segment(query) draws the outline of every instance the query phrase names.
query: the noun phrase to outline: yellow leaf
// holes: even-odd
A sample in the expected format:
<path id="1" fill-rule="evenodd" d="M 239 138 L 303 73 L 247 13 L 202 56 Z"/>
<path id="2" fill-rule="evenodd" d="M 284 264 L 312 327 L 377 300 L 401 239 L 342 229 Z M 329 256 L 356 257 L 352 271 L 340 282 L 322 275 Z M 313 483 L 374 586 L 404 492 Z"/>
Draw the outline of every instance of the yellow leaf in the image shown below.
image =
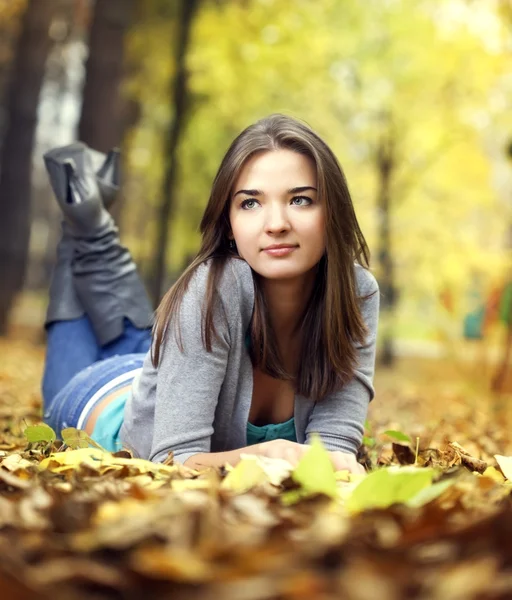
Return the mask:
<path id="1" fill-rule="evenodd" d="M 81 464 L 86 464 L 95 468 L 97 468 L 107 460 L 110 455 L 103 451 L 93 448 L 82 448 L 80 449 L 55 453 L 51 455 L 40 463 L 41 468 L 47 468 L 53 460 L 61 466 L 68 466 L 77 467 Z"/>
<path id="2" fill-rule="evenodd" d="M 127 519 L 138 516 L 145 510 L 152 510 L 152 504 L 148 501 L 143 502 L 132 498 L 128 498 L 117 502 L 111 501 L 107 501 L 99 505 L 94 517 L 94 524 L 99 525 L 109 521 L 114 521 Z"/>
<path id="3" fill-rule="evenodd" d="M 336 481 L 340 481 L 347 482 L 351 481 L 350 474 L 349 470 L 344 469 L 346 470 L 342 470 L 335 472 L 335 477 Z"/>
<path id="4" fill-rule="evenodd" d="M 271 458 L 248 454 L 241 454 L 241 458 L 242 460 L 246 458 L 254 459 L 255 457 L 257 463 L 261 466 L 266 475 L 268 480 L 272 485 L 279 486 L 283 481 L 289 477 L 293 469 L 292 465 L 286 460 L 278 458 Z"/>
<path id="5" fill-rule="evenodd" d="M 94 448 L 81 448 L 74 450 L 68 450 L 64 452 L 54 453 L 40 463 L 40 468 L 49 468 L 56 472 L 64 472 L 70 468 L 75 468 L 83 464 L 98 469 L 119 469 L 125 466 L 137 471 L 141 474 L 152 473 L 156 475 L 166 475 L 175 474 L 178 469 L 176 466 L 170 466 L 159 463 L 155 463 L 142 459 L 128 459 L 114 456 L 108 452 Z M 51 466 L 52 460 L 60 466 Z"/>
<path id="6" fill-rule="evenodd" d="M 172 481 L 172 489 L 175 491 L 180 492 L 188 490 L 208 490 L 211 486 L 211 481 L 204 479 L 187 479 L 179 480 L 181 479 L 176 479 Z"/>
<path id="7" fill-rule="evenodd" d="M 221 484 L 221 488 L 229 490 L 236 493 L 244 493 L 249 490 L 268 481 L 267 475 L 255 456 L 247 456 L 236 465 L 234 469 L 230 471 Z"/>
<path id="8" fill-rule="evenodd" d="M 482 475 L 482 476 L 487 477 L 499 483 L 503 483 L 505 480 L 505 478 L 502 473 L 498 471 L 495 467 L 490 466 L 486 469 Z"/>
<path id="9" fill-rule="evenodd" d="M 153 483 L 158 483 L 157 487 L 161 487 L 165 482 L 161 480 L 156 482 L 151 475 L 147 474 L 138 474 L 133 476 L 124 478 L 124 481 L 135 484 L 140 487 L 146 490 L 150 488 Z"/>

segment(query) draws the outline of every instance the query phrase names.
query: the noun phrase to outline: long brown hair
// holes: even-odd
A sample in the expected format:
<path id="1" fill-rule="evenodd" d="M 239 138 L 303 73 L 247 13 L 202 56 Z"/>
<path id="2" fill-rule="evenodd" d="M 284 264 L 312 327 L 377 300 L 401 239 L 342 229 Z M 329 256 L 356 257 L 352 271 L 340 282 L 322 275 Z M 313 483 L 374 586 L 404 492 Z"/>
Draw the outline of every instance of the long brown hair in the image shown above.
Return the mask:
<path id="1" fill-rule="evenodd" d="M 156 313 L 152 356 L 154 367 L 158 365 L 167 330 L 174 315 L 178 314 L 181 302 L 196 268 L 206 261 L 211 260 L 202 329 L 204 350 L 211 352 L 212 336 L 216 335 L 213 316 L 217 285 L 227 259 L 237 255 L 229 246 L 230 223 L 229 212 L 233 187 L 245 163 L 255 154 L 280 149 L 287 149 L 307 156 L 315 163 L 319 200 L 324 202 L 326 214 L 326 251 L 318 266 L 314 290 L 307 304 L 301 323 L 302 337 L 308 343 L 302 345 L 297 373 L 291 374 L 286 372 L 271 325 L 259 276 L 253 271 L 255 302 L 250 331 L 251 340 L 250 351 L 252 364 L 275 378 L 293 380 L 296 393 L 317 401 L 328 394 L 339 389 L 352 378 L 357 364 L 356 343 L 364 343 L 367 331 L 359 308 L 354 261 L 364 267 L 369 268 L 369 250 L 357 220 L 345 176 L 335 156 L 325 142 L 304 123 L 289 116 L 274 114 L 259 121 L 245 129 L 232 143 L 223 160 L 213 183 L 211 194 L 200 225 L 202 240 L 200 249 L 194 260 L 164 297 Z M 181 334 L 177 325 L 176 333 L 178 342 L 182 348 Z"/>

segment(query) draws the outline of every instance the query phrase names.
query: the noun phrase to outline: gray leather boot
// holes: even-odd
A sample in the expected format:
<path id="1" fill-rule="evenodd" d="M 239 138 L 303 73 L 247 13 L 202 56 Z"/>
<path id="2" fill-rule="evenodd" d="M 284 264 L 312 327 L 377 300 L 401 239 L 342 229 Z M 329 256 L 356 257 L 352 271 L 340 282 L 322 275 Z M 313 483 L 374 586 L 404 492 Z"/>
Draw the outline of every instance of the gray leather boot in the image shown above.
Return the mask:
<path id="1" fill-rule="evenodd" d="M 83 316 L 85 312 L 75 290 L 71 266 L 74 254 L 74 245 L 67 222 L 62 221 L 62 235 L 56 250 L 56 261 L 52 275 L 49 294 L 49 302 L 45 322 L 46 327 L 56 320 L 71 320 Z M 85 151 L 89 154 L 96 174 L 96 178 L 104 206 L 108 209 L 114 203 L 120 184 L 119 170 L 120 158 L 118 149 L 111 150 L 107 155 L 89 148 L 81 142 L 76 142 L 66 146 L 53 149 L 46 154 L 44 158 L 50 177 L 51 185 L 55 188 L 57 181 L 52 174 L 54 163 L 61 163 L 69 160 L 75 163 L 79 161 Z"/>
<path id="2" fill-rule="evenodd" d="M 69 260 L 58 263 L 55 272 L 55 282 L 50 291 L 50 303 L 46 323 L 76 318 L 79 308 L 88 315 L 99 343 L 104 346 L 122 334 L 126 317 L 138 328 L 151 327 L 153 316 L 151 305 L 128 250 L 120 244 L 117 229 L 112 218 L 104 207 L 102 198 L 112 200 L 118 188 L 118 153 L 109 153 L 97 173 L 94 167 L 94 161 L 98 162 L 98 155 L 81 143 L 49 151 L 44 157 L 51 183 L 65 219 L 65 241 L 66 253 L 61 253 L 61 257 Z"/>

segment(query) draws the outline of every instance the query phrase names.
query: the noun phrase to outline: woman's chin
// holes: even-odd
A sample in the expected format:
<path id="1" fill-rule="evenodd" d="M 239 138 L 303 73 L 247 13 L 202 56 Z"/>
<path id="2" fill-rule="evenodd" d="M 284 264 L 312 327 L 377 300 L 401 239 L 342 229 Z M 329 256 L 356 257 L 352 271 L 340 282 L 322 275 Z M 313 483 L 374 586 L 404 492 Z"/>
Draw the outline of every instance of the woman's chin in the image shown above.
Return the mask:
<path id="1" fill-rule="evenodd" d="M 275 280 L 294 279 L 306 275 L 310 269 L 301 268 L 296 265 L 287 264 L 264 265 L 258 264 L 250 267 L 263 278 L 271 280 Z"/>

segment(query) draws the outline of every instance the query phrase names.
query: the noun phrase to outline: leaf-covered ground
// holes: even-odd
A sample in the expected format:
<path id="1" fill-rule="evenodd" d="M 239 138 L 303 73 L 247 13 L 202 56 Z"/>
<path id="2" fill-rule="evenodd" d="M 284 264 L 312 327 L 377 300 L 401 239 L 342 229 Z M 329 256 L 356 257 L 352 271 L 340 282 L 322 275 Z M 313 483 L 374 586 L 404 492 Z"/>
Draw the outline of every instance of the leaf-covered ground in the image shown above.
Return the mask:
<path id="1" fill-rule="evenodd" d="M 479 599 L 512 597 L 512 505 L 510 499 L 512 468 L 505 457 L 512 456 L 509 428 L 508 395 L 493 401 L 478 382 L 478 364 L 448 365 L 441 362 L 402 361 L 396 370 L 377 374 L 378 394 L 372 406 L 362 459 L 370 473 L 360 477 L 321 472 L 325 457 L 318 446 L 313 465 L 304 462 L 293 473 L 286 463 L 246 459 L 234 470 L 194 472 L 170 464 L 161 466 L 86 449 L 75 450 L 48 444 L 27 444 L 23 430 L 39 420 L 43 349 L 18 341 L 2 340 L 0 348 L 0 599 L 118 599 L 161 598 L 319 599 L 384 600 L 399 598 Z"/>

